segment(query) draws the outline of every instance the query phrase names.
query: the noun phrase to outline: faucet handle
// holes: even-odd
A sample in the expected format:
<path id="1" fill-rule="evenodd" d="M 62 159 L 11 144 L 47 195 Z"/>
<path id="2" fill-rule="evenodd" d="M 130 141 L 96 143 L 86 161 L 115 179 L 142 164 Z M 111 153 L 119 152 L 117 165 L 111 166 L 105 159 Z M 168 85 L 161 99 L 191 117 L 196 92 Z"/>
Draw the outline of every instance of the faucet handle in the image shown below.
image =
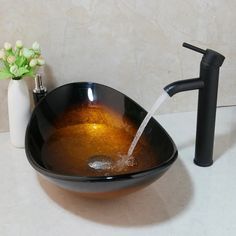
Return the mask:
<path id="1" fill-rule="evenodd" d="M 206 54 L 206 50 L 204 50 L 200 48 L 193 45 L 186 43 L 185 41 L 182 46 L 192 50 L 198 52 L 202 54 Z"/>
<path id="2" fill-rule="evenodd" d="M 223 64 L 225 57 L 221 54 L 213 50 L 209 49 L 204 50 L 202 49 L 192 45 L 185 42 L 183 43 L 183 47 L 185 47 L 192 50 L 200 53 L 203 54 L 202 62 L 208 65 L 209 66 L 217 67 L 218 68 Z"/>

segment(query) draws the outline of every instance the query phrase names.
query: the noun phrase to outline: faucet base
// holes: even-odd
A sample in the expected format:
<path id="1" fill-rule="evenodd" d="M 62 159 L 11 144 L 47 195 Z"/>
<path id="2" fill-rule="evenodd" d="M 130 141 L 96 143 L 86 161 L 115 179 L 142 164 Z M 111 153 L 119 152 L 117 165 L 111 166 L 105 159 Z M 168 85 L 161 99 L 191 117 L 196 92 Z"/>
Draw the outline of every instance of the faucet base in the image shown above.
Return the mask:
<path id="1" fill-rule="evenodd" d="M 203 163 L 200 161 L 197 160 L 199 159 L 194 158 L 194 162 L 193 160 L 194 164 L 198 165 L 196 166 L 204 167 L 208 167 L 212 165 L 213 164 L 213 160 L 212 160 L 209 162 Z"/>

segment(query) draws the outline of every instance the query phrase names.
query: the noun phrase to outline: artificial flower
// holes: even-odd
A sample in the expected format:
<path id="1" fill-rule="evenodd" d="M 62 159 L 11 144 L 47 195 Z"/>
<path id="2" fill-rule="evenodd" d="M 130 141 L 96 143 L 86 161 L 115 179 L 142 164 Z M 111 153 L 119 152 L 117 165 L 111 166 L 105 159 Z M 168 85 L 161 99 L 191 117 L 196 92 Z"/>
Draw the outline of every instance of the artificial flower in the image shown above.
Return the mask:
<path id="1" fill-rule="evenodd" d="M 0 59 L 6 60 L 5 59 L 6 54 L 4 49 L 1 49 L 0 52 Z"/>
<path id="2" fill-rule="evenodd" d="M 21 40 L 17 40 L 15 44 L 15 45 L 14 49 L 11 44 L 7 42 L 5 43 L 3 48 L 1 49 L 0 47 L 0 80 L 2 79 L 6 79 L 10 78 L 19 80 L 23 78 L 24 77 L 34 77 L 37 72 L 38 67 L 44 65 L 45 63 L 44 59 L 41 56 L 39 43 L 35 42 L 33 43 L 32 48 L 28 48 L 24 47 L 22 42 Z"/>
<path id="3" fill-rule="evenodd" d="M 22 53 L 24 57 L 28 59 L 34 55 L 34 52 L 31 50 L 27 48 L 23 48 L 23 53 Z"/>
<path id="4" fill-rule="evenodd" d="M 38 42 L 34 42 L 32 45 L 32 49 L 37 52 L 41 51 L 40 50 L 40 46 Z"/>
<path id="5" fill-rule="evenodd" d="M 35 67 L 37 65 L 38 61 L 37 59 L 31 59 L 30 63 L 29 64 L 30 67 Z"/>
<path id="6" fill-rule="evenodd" d="M 11 55 L 7 57 L 7 61 L 9 64 L 13 64 L 16 60 L 16 57 L 12 55 Z"/>
<path id="7" fill-rule="evenodd" d="M 40 66 L 44 65 L 45 64 L 45 60 L 41 58 L 37 59 L 38 64 L 37 62 L 37 64 Z"/>
<path id="8" fill-rule="evenodd" d="M 4 47 L 7 51 L 11 49 L 12 49 L 12 45 L 10 43 L 6 42 L 4 43 Z"/>
<path id="9" fill-rule="evenodd" d="M 10 67 L 10 71 L 13 75 L 17 75 L 18 71 L 18 69 L 17 65 L 13 65 Z"/>
<path id="10" fill-rule="evenodd" d="M 17 48 L 21 49 L 23 46 L 23 44 L 21 40 L 17 40 L 16 43 L 16 48 Z"/>

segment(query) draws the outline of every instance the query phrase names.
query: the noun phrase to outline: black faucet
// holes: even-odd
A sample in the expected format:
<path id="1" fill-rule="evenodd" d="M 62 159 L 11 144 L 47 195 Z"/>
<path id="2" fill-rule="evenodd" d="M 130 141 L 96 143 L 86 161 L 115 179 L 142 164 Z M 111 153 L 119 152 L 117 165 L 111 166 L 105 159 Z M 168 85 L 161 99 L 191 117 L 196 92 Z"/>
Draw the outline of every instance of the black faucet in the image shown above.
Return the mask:
<path id="1" fill-rule="evenodd" d="M 197 89 L 199 90 L 198 101 L 197 129 L 196 134 L 195 154 L 194 163 L 199 166 L 205 167 L 209 166 L 213 164 L 213 149 L 214 143 L 215 123 L 217 100 L 218 87 L 219 71 L 220 66 L 223 64 L 225 57 L 219 53 L 213 50 L 209 49 L 204 50 L 200 48 L 194 46 L 187 43 L 183 43 L 183 47 L 185 47 L 200 53 L 204 55 L 203 56 L 200 65 L 200 74 L 199 78 L 184 80 L 177 81 L 170 84 L 163 89 L 171 96 L 179 92 Z"/>

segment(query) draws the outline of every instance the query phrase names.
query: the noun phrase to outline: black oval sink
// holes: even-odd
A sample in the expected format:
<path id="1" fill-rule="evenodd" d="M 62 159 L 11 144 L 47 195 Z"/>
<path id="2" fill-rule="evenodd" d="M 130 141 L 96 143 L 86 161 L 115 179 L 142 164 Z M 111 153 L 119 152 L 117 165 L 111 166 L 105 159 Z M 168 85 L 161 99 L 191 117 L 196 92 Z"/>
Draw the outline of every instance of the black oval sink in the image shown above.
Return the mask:
<path id="1" fill-rule="evenodd" d="M 110 168 L 115 163 L 119 162 L 121 157 L 128 149 L 136 130 L 141 123 L 147 113 L 143 108 L 131 99 L 122 93 L 107 86 L 95 83 L 85 82 L 78 82 L 64 85 L 55 89 L 51 92 L 35 107 L 26 131 L 25 148 L 28 159 L 30 163 L 37 172 L 56 184 L 62 187 L 90 197 L 111 197 L 124 195 L 137 190 L 151 183 L 160 177 L 171 165 L 177 159 L 177 150 L 175 144 L 167 133 L 157 121 L 153 117 L 149 122 L 134 152 L 135 161 L 135 165 L 131 166 L 123 166 L 120 168 Z M 100 160 L 104 156 L 108 156 L 113 160 L 108 163 L 104 160 L 103 166 L 110 166 L 108 170 L 103 170 L 89 169 L 88 158 L 96 156 L 100 157 L 96 161 Z M 89 166 L 94 166 L 93 163 Z"/>

